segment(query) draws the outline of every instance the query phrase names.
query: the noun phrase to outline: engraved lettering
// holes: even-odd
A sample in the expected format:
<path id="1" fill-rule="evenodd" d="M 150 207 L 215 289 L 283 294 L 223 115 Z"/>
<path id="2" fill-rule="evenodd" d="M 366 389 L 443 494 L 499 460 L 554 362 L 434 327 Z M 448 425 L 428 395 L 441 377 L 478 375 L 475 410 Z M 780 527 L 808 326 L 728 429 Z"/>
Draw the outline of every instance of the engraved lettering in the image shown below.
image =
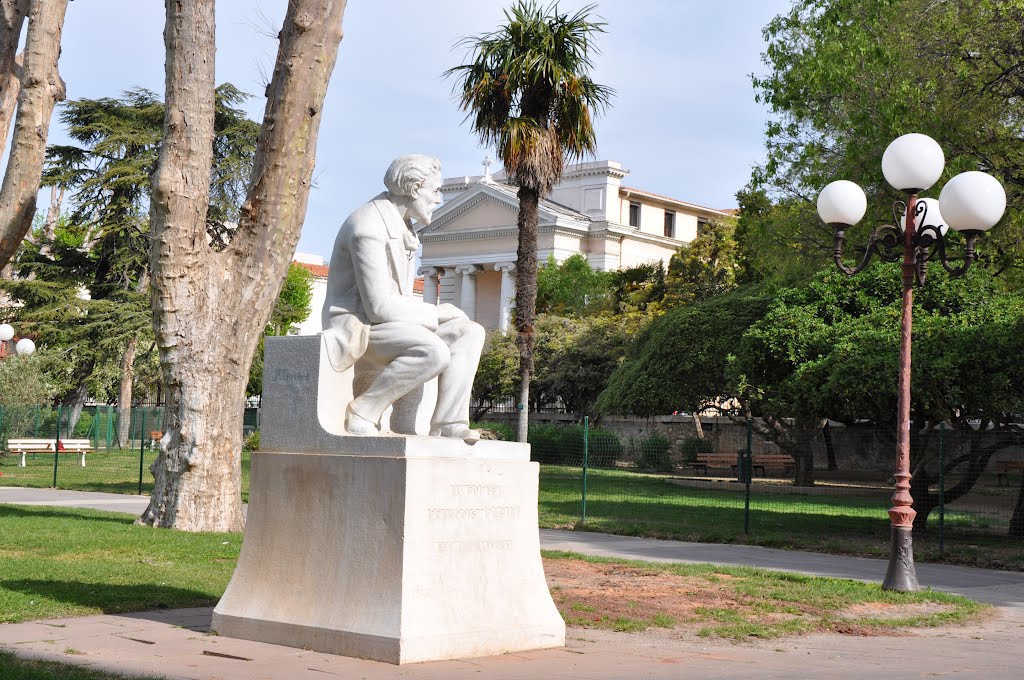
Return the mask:
<path id="1" fill-rule="evenodd" d="M 510 539 L 491 539 L 489 540 L 455 540 L 435 541 L 434 545 L 437 552 L 442 553 L 485 552 L 495 552 L 512 551 L 514 542 Z"/>
<path id="2" fill-rule="evenodd" d="M 428 519 L 432 521 L 468 520 L 473 521 L 483 520 L 492 521 L 503 521 L 518 520 L 520 516 L 520 506 L 492 506 L 490 507 L 458 508 L 427 508 Z"/>
<path id="3" fill-rule="evenodd" d="M 451 495 L 458 497 L 464 496 L 471 497 L 497 497 L 501 496 L 502 489 L 501 485 L 493 484 L 450 484 Z"/>

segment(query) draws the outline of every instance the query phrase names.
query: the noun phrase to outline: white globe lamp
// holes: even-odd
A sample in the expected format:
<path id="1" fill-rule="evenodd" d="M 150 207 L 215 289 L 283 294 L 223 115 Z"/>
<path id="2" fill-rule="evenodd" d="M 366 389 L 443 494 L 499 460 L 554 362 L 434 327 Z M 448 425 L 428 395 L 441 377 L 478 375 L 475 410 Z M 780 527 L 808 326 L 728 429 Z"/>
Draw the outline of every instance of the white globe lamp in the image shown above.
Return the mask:
<path id="1" fill-rule="evenodd" d="M 35 343 L 31 340 L 27 338 L 20 339 L 15 347 L 15 350 L 19 356 L 25 356 L 33 354 L 36 349 Z"/>
<path id="2" fill-rule="evenodd" d="M 926 210 L 923 219 L 915 216 L 915 230 L 919 232 L 923 226 L 930 226 L 938 228 L 941 235 L 944 237 L 949 228 L 941 213 L 939 201 L 933 198 L 922 198 L 916 202 L 926 204 Z M 906 229 L 906 214 L 900 217 L 900 227 L 904 232 Z"/>
<path id="3" fill-rule="evenodd" d="M 985 172 L 971 171 L 957 175 L 946 184 L 940 194 L 939 201 L 941 211 L 953 229 L 966 232 L 973 231 L 984 232 L 996 224 L 1003 216 L 1006 206 L 1006 193 L 999 181 Z"/>
<path id="4" fill-rule="evenodd" d="M 0 342 L 6 342 L 11 340 L 14 336 L 14 331 L 13 327 L 9 324 L 0 324 Z"/>
<path id="5" fill-rule="evenodd" d="M 862 189 L 856 184 L 847 180 L 838 180 L 829 184 L 820 192 L 817 202 L 817 209 L 819 216 L 825 224 L 852 226 L 861 220 L 866 212 L 867 204 L 866 197 Z"/>
<path id="6" fill-rule="evenodd" d="M 928 189 L 941 177 L 944 166 L 944 154 L 937 142 L 928 136 L 916 132 L 898 137 L 886 149 L 882 158 L 883 173 L 888 183 L 896 189 L 909 193 L 917 193 Z"/>

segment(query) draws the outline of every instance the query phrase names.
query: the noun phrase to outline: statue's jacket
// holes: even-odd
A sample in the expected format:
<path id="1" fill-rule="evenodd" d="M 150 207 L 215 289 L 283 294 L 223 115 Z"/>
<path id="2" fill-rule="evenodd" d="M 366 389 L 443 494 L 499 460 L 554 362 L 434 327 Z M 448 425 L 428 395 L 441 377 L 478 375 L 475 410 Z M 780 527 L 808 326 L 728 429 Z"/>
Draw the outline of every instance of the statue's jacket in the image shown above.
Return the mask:
<path id="1" fill-rule="evenodd" d="M 402 218 L 385 191 L 356 210 L 345 220 L 338 233 L 329 267 L 326 297 L 322 315 L 326 351 L 332 367 L 339 372 L 348 369 L 366 352 L 371 324 L 398 322 L 410 323 L 436 330 L 438 323 L 437 307 L 413 297 L 414 260 L 419 244 L 410 222 Z"/>

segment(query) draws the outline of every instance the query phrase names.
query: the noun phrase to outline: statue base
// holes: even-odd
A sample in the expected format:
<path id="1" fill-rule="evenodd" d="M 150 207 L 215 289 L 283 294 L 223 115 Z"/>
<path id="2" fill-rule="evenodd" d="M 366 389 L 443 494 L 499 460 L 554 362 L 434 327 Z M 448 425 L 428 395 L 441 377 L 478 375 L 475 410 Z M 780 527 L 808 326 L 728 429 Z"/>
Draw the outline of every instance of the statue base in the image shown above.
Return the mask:
<path id="1" fill-rule="evenodd" d="M 353 453 L 257 453 L 252 457 L 251 494 L 245 537 L 235 574 L 214 612 L 212 629 L 221 635 L 399 664 L 490 655 L 565 645 L 565 625 L 548 592 L 540 557 L 537 504 L 539 466 L 530 461 L 527 445 L 481 441 L 473 457 L 430 456 L 439 438 L 407 437 L 401 455 L 379 455 L 383 442 L 367 436 Z"/>

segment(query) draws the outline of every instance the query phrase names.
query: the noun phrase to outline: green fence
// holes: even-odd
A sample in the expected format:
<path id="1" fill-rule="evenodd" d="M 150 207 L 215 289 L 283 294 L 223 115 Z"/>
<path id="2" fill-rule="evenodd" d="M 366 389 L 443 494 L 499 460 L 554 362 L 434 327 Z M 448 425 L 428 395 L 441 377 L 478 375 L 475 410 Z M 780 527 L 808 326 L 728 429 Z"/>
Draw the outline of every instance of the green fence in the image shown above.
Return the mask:
<path id="1" fill-rule="evenodd" d="M 115 406 L 97 405 L 84 407 L 77 416 L 64 407 L 0 407 L 0 483 L 7 486 L 52 487 L 90 491 L 148 494 L 152 491 L 153 478 L 149 468 L 155 460 L 163 429 L 165 413 L 163 407 L 141 406 L 122 410 Z M 48 452 L 27 453 L 24 457 L 10 453 L 9 441 L 20 439 L 43 440 L 55 443 Z M 57 440 L 88 440 L 91 451 L 83 457 L 76 452 L 55 450 Z M 242 430 L 246 435 L 259 428 L 258 409 L 246 409 Z M 243 464 L 243 481 L 247 483 L 249 459 L 246 455 Z"/>
<path id="2" fill-rule="evenodd" d="M 796 487 L 794 461 L 740 422 L 727 439 L 718 438 L 718 454 L 682 449 L 692 441 L 671 441 L 663 435 L 625 437 L 603 428 L 592 428 L 586 420 L 577 425 L 531 425 L 532 458 L 541 463 L 540 506 L 541 526 L 549 528 L 585 527 L 592 530 L 704 542 L 733 542 L 880 557 L 888 556 L 890 532 L 887 510 L 891 504 L 892 486 L 891 469 L 829 469 L 829 460 L 857 460 L 856 452 L 832 450 L 825 456 L 826 442 L 814 442 L 814 485 Z M 921 480 L 928 474 L 935 480 L 925 491 L 917 488 L 915 550 L 919 559 L 1024 570 L 1024 436 L 1018 432 L 954 432 L 942 426 L 924 436 L 915 434 L 914 444 L 922 448 L 915 457 Z M 893 433 L 863 428 L 828 446 L 867 446 L 872 440 L 884 459 Z"/>

